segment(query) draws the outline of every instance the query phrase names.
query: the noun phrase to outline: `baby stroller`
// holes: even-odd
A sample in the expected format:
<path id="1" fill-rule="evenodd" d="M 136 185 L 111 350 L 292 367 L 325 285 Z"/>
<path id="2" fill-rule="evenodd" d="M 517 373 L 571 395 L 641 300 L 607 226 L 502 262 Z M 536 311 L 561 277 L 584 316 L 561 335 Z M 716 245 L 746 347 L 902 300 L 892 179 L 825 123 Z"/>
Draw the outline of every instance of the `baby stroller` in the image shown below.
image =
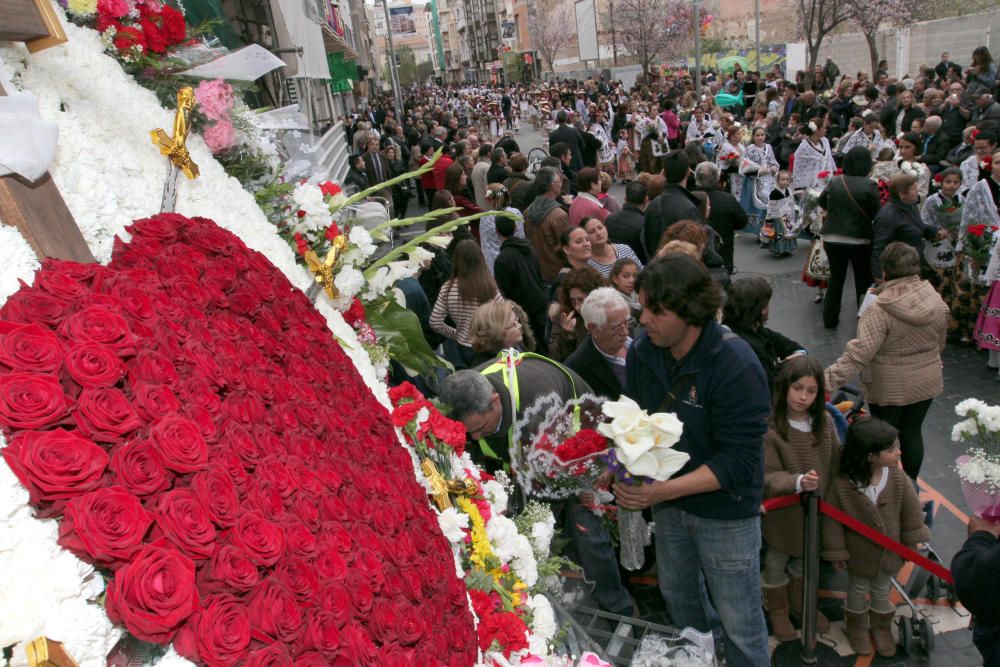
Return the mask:
<path id="1" fill-rule="evenodd" d="M 953 604 L 957 601 L 957 595 L 952 586 L 936 575 L 920 567 L 915 567 L 905 586 L 893 577 L 890 582 L 902 599 L 902 605 L 909 608 L 910 616 L 898 615 L 896 621 L 900 645 L 911 655 L 917 646 L 927 655 L 934 648 L 934 636 L 933 623 L 926 612 L 916 607 L 913 600 L 920 597 L 936 600 L 945 597 Z M 864 407 L 864 394 L 859 388 L 847 385 L 833 392 L 828 408 L 833 415 L 842 443 L 848 425 L 860 416 L 869 414 Z M 928 528 L 932 528 L 934 515 L 934 501 L 930 500 L 923 504 L 924 521 Z M 928 543 L 918 552 L 935 563 L 944 564 L 939 556 Z M 838 422 L 838 413 L 843 422 Z"/>
<path id="2" fill-rule="evenodd" d="M 528 167 L 526 172 L 528 176 L 532 177 L 536 176 L 542 164 L 542 161 L 549 156 L 546 148 L 532 148 L 528 154 Z"/>

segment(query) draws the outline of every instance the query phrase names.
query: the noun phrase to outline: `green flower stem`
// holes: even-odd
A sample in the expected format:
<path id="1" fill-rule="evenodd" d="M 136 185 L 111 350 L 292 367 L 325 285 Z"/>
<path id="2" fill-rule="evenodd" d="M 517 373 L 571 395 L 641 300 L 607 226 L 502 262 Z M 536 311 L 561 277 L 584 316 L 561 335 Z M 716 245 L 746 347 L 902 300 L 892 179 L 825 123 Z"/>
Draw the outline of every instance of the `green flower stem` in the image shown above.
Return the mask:
<path id="1" fill-rule="evenodd" d="M 425 242 L 432 237 L 450 232 L 462 225 L 467 224 L 488 215 L 520 219 L 519 215 L 506 211 L 486 211 L 449 221 L 440 226 L 413 239 L 404 245 L 394 249 L 367 268 L 364 272 L 365 279 L 369 281 L 377 270 L 407 253 L 415 247 Z"/>
<path id="2" fill-rule="evenodd" d="M 424 221 L 432 220 L 461 210 L 461 207 L 451 207 L 444 209 L 440 209 L 417 216 L 408 218 L 390 220 L 380 224 L 372 229 L 369 233 L 374 237 L 390 228 L 405 227 Z"/>
<path id="3" fill-rule="evenodd" d="M 371 187 L 348 198 L 344 204 L 340 206 L 336 211 L 363 200 L 369 196 L 378 194 L 387 188 L 391 188 L 394 185 L 412 178 L 420 176 L 432 170 L 433 166 L 441 156 L 443 147 L 437 150 L 431 160 L 421 167 L 414 171 L 408 172 L 394 178 Z"/>

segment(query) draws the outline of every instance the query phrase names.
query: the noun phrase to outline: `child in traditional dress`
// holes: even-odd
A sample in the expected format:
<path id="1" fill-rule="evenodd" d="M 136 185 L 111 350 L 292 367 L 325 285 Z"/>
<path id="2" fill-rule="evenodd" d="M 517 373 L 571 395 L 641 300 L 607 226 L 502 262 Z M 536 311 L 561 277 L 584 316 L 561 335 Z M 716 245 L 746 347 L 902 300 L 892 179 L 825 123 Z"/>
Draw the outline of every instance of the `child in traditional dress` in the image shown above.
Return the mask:
<path id="1" fill-rule="evenodd" d="M 764 498 L 776 497 L 802 492 L 825 493 L 838 469 L 839 445 L 832 418 L 826 411 L 823 367 L 819 362 L 806 356 L 789 357 L 780 370 L 775 384 L 774 405 L 764 444 L 765 463 Z M 790 621 L 789 612 L 801 617 L 803 600 L 802 505 L 797 505 L 765 515 L 762 521 L 763 533 L 767 546 L 762 575 L 762 585 L 766 607 L 775 637 L 781 642 L 795 640 L 796 632 Z M 829 629 L 829 620 L 817 610 L 817 630 L 823 633 Z"/>
<path id="2" fill-rule="evenodd" d="M 780 170 L 775 179 L 775 184 L 769 195 L 765 225 L 761 227 L 760 237 L 761 245 L 774 255 L 781 256 L 792 254 L 797 246 L 797 227 L 798 209 L 794 195 L 790 189 L 791 175 L 787 170 Z"/>
<path id="3" fill-rule="evenodd" d="M 520 117 L 521 113 L 519 108 L 513 108 L 511 114 L 512 112 L 512 127 L 515 134 L 519 134 L 520 129 L 521 125 Z"/>
<path id="4" fill-rule="evenodd" d="M 850 425 L 840 457 L 839 471 L 825 496 L 828 503 L 893 540 L 914 549 L 931 538 L 912 480 L 899 466 L 900 448 L 897 429 L 884 421 L 874 418 L 861 418 Z M 904 564 L 901 557 L 838 523 L 831 521 L 822 525 L 824 541 L 821 557 L 833 563 L 835 570 L 848 572 L 848 587 L 844 610 L 848 639 L 853 650 L 860 655 L 871 655 L 873 636 L 876 650 L 881 657 L 895 656 L 896 644 L 891 631 L 896 609 L 890 598 L 891 580 Z"/>
<path id="5" fill-rule="evenodd" d="M 980 180 L 970 188 L 964 207 L 963 228 L 967 235 L 974 224 L 982 228 L 979 236 L 984 237 L 992 227 L 992 244 L 982 278 L 990 288 L 982 304 L 975 327 L 974 339 L 980 349 L 987 349 L 989 353 L 988 367 L 1000 369 L 1000 241 L 1000 173 L 1000 150 L 991 155 L 991 176 Z M 1000 383 L 1000 374 L 996 379 Z M 979 265 L 978 270 L 984 269 Z"/>
<path id="6" fill-rule="evenodd" d="M 617 178 L 624 182 L 631 182 L 635 176 L 635 163 L 630 145 L 627 129 L 621 129 L 618 134 L 617 147 Z"/>

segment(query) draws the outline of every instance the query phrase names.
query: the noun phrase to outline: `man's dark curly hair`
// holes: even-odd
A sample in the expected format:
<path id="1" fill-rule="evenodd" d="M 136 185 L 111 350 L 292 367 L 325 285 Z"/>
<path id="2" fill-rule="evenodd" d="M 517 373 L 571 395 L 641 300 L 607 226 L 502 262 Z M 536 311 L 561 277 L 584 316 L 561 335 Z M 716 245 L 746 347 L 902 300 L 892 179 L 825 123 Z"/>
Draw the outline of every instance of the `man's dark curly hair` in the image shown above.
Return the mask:
<path id="1" fill-rule="evenodd" d="M 657 315 L 668 309 L 691 326 L 705 327 L 714 319 L 722 303 L 722 293 L 719 284 L 713 280 L 709 272 L 702 263 L 686 254 L 678 253 L 669 253 L 647 265 L 637 278 L 635 290 L 644 292 L 645 298 L 644 306 Z"/>

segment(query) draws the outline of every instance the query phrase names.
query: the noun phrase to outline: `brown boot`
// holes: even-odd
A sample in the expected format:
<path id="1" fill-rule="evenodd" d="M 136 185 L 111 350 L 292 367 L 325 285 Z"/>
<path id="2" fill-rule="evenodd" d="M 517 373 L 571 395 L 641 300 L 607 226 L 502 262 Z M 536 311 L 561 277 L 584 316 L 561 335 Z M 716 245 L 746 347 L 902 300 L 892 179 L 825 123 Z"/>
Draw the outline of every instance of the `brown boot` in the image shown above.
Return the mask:
<path id="1" fill-rule="evenodd" d="M 895 617 L 895 610 L 882 613 L 878 613 L 872 610 L 869 614 L 873 638 L 876 652 L 883 657 L 893 657 L 896 653 L 896 644 L 891 631 L 893 621 Z"/>
<path id="2" fill-rule="evenodd" d="M 789 586 L 790 614 L 794 617 L 798 618 L 801 623 L 803 618 L 802 611 L 804 588 L 804 577 L 792 577 L 789 581 Z M 816 620 L 817 633 L 825 633 L 829 631 L 830 627 L 829 621 L 825 615 L 817 607 Z"/>
<path id="3" fill-rule="evenodd" d="M 848 611 L 845 607 L 844 612 L 846 627 L 846 631 L 849 642 L 853 651 L 860 655 L 870 655 L 872 652 L 872 645 L 869 633 L 869 615 L 868 610 L 857 612 Z"/>
<path id="4" fill-rule="evenodd" d="M 789 609 L 788 584 L 775 587 L 762 587 L 764 603 L 767 610 L 774 636 L 781 642 L 788 642 L 797 638 L 797 633 L 789 618 Z"/>

